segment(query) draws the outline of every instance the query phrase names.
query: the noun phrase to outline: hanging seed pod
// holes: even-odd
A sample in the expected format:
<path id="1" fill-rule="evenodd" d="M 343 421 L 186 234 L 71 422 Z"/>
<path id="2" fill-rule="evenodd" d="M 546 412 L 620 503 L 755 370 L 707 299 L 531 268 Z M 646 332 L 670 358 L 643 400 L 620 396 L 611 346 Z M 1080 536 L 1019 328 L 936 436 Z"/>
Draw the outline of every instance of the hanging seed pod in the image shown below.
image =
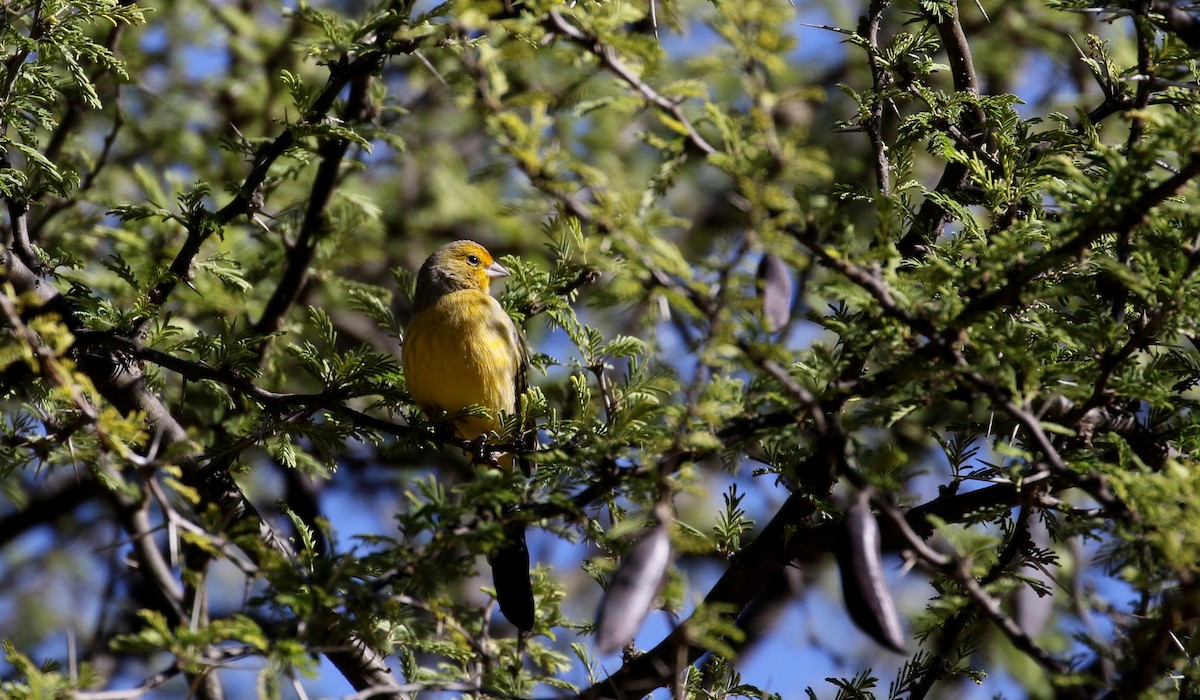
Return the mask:
<path id="1" fill-rule="evenodd" d="M 791 275 L 787 266 L 781 258 L 772 254 L 765 254 L 758 267 L 759 293 L 763 308 L 764 324 L 768 332 L 774 332 L 784 328 L 790 319 L 794 287 Z"/>
<path id="2" fill-rule="evenodd" d="M 878 523 L 870 509 L 870 493 L 864 490 L 859 493 L 853 504 L 847 509 L 845 519 L 845 541 L 839 549 L 838 559 L 846 608 L 857 626 L 882 645 L 899 653 L 905 653 L 904 636 L 897 611 L 883 571 Z"/>
<path id="3" fill-rule="evenodd" d="M 611 579 L 597 615 L 597 644 L 601 653 L 610 653 L 623 647 L 632 641 L 650 611 L 651 607 L 663 584 L 671 558 L 668 524 L 660 518 L 656 525 L 635 544 Z"/>

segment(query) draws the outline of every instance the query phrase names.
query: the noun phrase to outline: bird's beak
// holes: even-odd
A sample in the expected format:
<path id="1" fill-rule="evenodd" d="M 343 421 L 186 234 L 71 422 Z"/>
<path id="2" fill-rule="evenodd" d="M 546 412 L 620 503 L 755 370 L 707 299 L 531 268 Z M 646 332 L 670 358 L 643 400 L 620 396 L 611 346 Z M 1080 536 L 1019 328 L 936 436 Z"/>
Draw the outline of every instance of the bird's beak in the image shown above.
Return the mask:
<path id="1" fill-rule="evenodd" d="M 498 263 L 494 262 L 486 268 L 486 273 L 489 278 L 496 278 L 508 276 L 510 275 L 509 271 Z"/>

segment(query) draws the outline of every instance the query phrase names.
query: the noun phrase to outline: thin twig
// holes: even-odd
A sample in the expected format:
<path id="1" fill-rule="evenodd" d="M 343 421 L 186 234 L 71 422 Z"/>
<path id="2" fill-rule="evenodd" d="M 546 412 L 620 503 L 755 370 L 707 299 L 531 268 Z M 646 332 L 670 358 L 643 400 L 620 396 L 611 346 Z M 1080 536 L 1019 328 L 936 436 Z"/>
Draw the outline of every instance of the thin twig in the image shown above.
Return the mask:
<path id="1" fill-rule="evenodd" d="M 867 58 L 872 77 L 873 94 L 868 117 L 863 125 L 870 140 L 875 159 L 874 166 L 877 187 L 885 197 L 891 193 L 891 168 L 883 133 L 882 122 L 885 102 L 890 103 L 881 98 L 881 94 L 891 81 L 889 76 L 879 59 L 879 32 L 884 12 L 890 4 L 890 0 L 872 0 L 867 14 L 862 18 L 858 31 L 867 44 Z"/>
<path id="2" fill-rule="evenodd" d="M 1060 676 L 1067 674 L 1071 670 L 1068 665 L 1057 659 L 1039 645 L 1009 616 L 1004 612 L 999 602 L 985 590 L 981 584 L 971 575 L 968 560 L 963 560 L 958 564 L 955 579 L 962 585 L 973 602 L 1005 635 L 1012 644 L 1050 672 Z"/>
<path id="3" fill-rule="evenodd" d="M 240 216 L 253 212 L 261 203 L 261 190 L 274 163 L 297 143 L 296 129 L 288 128 L 258 149 L 254 156 L 251 169 L 234 198 L 219 210 L 213 213 L 209 222 L 190 222 L 184 243 L 169 267 L 162 281 L 147 293 L 147 303 L 153 307 L 163 304 L 180 282 L 187 279 L 194 259 L 207 239 L 214 233 Z M 325 86 L 302 117 L 298 120 L 298 124 L 315 124 L 325 119 L 345 86 L 357 77 L 371 74 L 377 70 L 383 58 L 379 52 L 364 52 L 352 59 L 344 58 L 331 64 L 330 73 Z M 140 325 L 136 335 L 141 335 L 149 328 L 150 317 L 146 317 Z M 414 44 L 409 50 L 416 50 Z"/>
<path id="4" fill-rule="evenodd" d="M 685 114 L 678 103 L 663 96 L 641 78 L 623 62 L 614 49 L 593 35 L 588 34 L 572 25 L 557 9 L 550 9 L 546 20 L 548 29 L 565 36 L 600 59 L 602 65 L 640 93 L 645 99 L 675 119 L 683 128 L 689 143 L 705 155 L 715 154 L 718 150 L 699 134 L 690 118 Z"/>
<path id="5" fill-rule="evenodd" d="M 927 11 L 927 18 L 937 29 L 948 58 L 955 91 L 979 96 L 979 88 L 968 41 L 962 28 L 957 0 L 950 0 L 948 9 Z M 949 212 L 932 196 L 923 202 L 909 231 L 897 245 L 902 256 L 916 255 L 924 244 L 937 238 L 950 217 Z M 946 164 L 934 191 L 939 193 L 950 194 L 958 193 L 969 180 L 969 170 L 965 164 L 951 161 Z M 986 116 L 977 105 L 971 113 L 972 118 L 968 124 L 968 132 L 979 133 L 979 138 L 983 138 L 986 125 Z"/>
<path id="6" fill-rule="evenodd" d="M 348 138 L 331 138 L 321 145 L 318 167 L 307 199 L 307 204 L 297 240 L 287 251 L 285 266 L 278 283 L 254 328 L 264 339 L 278 330 L 288 310 L 295 304 L 308 278 L 308 271 L 318 244 L 327 234 L 329 225 L 326 210 L 332 198 L 350 142 Z M 342 116 L 341 122 L 353 124 L 363 121 L 369 113 L 370 70 L 354 76 Z M 259 344 L 260 352 L 265 352 L 267 341 Z"/>

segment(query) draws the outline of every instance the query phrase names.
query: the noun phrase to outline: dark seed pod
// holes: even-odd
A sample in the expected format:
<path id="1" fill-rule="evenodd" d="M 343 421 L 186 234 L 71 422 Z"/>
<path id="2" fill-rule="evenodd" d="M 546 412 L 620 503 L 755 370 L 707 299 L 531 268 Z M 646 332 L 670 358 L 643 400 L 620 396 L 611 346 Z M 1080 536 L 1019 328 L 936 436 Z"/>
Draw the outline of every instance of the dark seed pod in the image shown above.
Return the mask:
<path id="1" fill-rule="evenodd" d="M 633 639 L 650 611 L 651 607 L 663 584 L 671 558 L 668 524 L 660 520 L 642 539 L 635 544 L 611 579 L 597 616 L 597 643 L 601 653 L 610 653 L 623 647 Z"/>
<path id="2" fill-rule="evenodd" d="M 863 490 L 845 513 L 845 541 L 839 549 L 838 558 L 844 598 L 847 609 L 857 626 L 882 645 L 899 653 L 905 653 L 904 636 L 897 611 L 883 571 L 878 524 L 870 509 L 870 494 Z"/>
<path id="3" fill-rule="evenodd" d="M 761 260 L 758 270 L 759 290 L 766 327 L 769 332 L 775 332 L 785 327 L 790 318 L 793 294 L 793 282 L 786 263 L 776 255 L 766 254 Z"/>

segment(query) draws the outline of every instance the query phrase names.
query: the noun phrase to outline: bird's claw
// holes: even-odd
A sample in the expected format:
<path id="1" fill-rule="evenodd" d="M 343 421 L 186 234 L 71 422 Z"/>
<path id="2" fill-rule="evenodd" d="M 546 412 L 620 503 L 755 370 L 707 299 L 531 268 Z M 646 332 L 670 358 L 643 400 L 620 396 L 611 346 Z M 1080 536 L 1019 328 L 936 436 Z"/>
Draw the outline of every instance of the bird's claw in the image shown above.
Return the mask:
<path id="1" fill-rule="evenodd" d="M 505 453 L 491 449 L 493 446 L 487 443 L 485 436 L 479 436 L 472 440 L 469 445 L 469 452 L 474 462 L 479 464 L 483 464 L 494 467 L 500 467 L 499 458 Z"/>

